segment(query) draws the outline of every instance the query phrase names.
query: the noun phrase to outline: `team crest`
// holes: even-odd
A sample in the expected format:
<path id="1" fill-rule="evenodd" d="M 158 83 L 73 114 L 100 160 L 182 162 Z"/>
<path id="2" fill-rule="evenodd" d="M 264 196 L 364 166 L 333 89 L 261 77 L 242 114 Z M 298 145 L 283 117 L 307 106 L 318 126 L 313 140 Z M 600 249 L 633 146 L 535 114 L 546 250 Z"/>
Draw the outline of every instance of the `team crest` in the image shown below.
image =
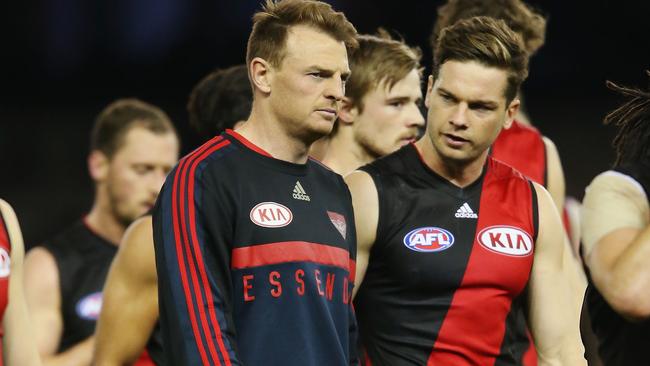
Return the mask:
<path id="1" fill-rule="evenodd" d="M 451 247 L 455 240 L 453 235 L 447 230 L 436 227 L 421 227 L 413 230 L 406 234 L 403 240 L 406 247 L 411 250 L 419 252 L 437 252 L 445 250 Z"/>
<path id="2" fill-rule="evenodd" d="M 326 211 L 332 223 L 336 229 L 337 229 L 344 239 L 346 239 L 346 230 L 347 226 L 345 217 L 342 215 L 338 213 L 330 211 Z"/>

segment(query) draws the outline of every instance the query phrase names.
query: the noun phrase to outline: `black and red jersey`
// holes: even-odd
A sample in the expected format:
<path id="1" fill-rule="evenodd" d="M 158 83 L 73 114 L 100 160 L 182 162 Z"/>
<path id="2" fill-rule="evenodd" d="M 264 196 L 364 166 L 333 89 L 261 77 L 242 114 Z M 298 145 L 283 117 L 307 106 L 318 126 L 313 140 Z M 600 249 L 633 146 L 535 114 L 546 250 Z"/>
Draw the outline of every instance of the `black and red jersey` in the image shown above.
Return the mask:
<path id="1" fill-rule="evenodd" d="M 514 120 L 510 128 L 502 130 L 497 138 L 492 145 L 491 152 L 492 157 L 516 169 L 529 179 L 543 186 L 547 185 L 547 167 L 546 148 L 541 133 L 534 127 L 525 125 L 515 120 Z"/>
<path id="2" fill-rule="evenodd" d="M 9 299 L 9 281 L 11 269 L 11 240 L 5 220 L 1 212 L 0 213 L 0 366 L 3 366 L 2 345 L 2 338 L 4 337 L 3 322 L 5 311 L 7 307 Z"/>
<path id="3" fill-rule="evenodd" d="M 356 237 L 350 194 L 342 178 L 311 159 L 305 164 L 295 164 L 275 159 L 233 131 L 227 131 L 183 158 L 170 174 L 159 196 L 153 216 L 155 249 L 159 284 L 160 319 L 167 360 L 169 365 L 284 365 L 356 365 L 356 325 L 350 303 L 355 271 Z"/>
<path id="4" fill-rule="evenodd" d="M 509 166 L 489 158 L 479 179 L 466 187 L 459 188 L 429 169 L 421 159 L 415 145 L 409 145 L 362 168 L 371 175 L 378 191 L 379 215 L 376 240 L 371 250 L 367 271 L 355 301 L 355 305 L 361 338 L 368 364 L 397 366 L 406 365 L 520 365 L 527 345 L 519 342 L 515 335 L 524 325 L 516 317 L 525 300 L 525 292 L 532 266 L 537 228 L 537 206 L 534 188 L 530 182 Z"/>

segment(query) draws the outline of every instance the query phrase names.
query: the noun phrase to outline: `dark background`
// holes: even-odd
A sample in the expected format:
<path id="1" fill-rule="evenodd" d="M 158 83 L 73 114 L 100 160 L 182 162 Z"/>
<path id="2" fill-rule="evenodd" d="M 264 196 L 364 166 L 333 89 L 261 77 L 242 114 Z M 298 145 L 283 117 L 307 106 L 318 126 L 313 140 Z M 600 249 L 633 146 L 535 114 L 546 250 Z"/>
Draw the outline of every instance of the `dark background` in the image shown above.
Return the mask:
<path id="1" fill-rule="evenodd" d="M 214 68 L 243 62 L 251 15 L 259 6 L 257 1 L 139 0 L 52 0 L 3 6 L 5 28 L 0 56 L 2 82 L 0 104 L 0 195 L 13 205 L 20 219 L 27 245 L 31 246 L 47 238 L 86 212 L 91 205 L 93 190 L 86 168 L 88 137 L 94 117 L 104 105 L 119 97 L 137 97 L 160 106 L 169 113 L 182 135 L 183 152 L 187 152 L 199 142 L 188 128 L 184 107 L 188 93 L 199 79 Z M 650 69 L 650 2 L 629 0 L 613 1 L 529 1 L 549 17 L 546 44 L 532 60 L 530 77 L 523 87 L 528 110 L 534 123 L 557 144 L 563 161 L 569 194 L 581 198 L 586 185 L 599 172 L 607 169 L 614 157 L 610 143 L 615 129 L 602 126 L 602 117 L 622 100 L 603 86 L 606 79 L 643 87 L 649 84 L 643 70 Z M 381 26 L 400 33 L 408 43 L 420 45 L 424 52 L 424 63 L 428 70 L 431 54 L 427 42 L 439 1 L 401 1 L 339 0 L 330 2 L 338 9 L 344 11 L 360 32 L 369 33 Z"/>

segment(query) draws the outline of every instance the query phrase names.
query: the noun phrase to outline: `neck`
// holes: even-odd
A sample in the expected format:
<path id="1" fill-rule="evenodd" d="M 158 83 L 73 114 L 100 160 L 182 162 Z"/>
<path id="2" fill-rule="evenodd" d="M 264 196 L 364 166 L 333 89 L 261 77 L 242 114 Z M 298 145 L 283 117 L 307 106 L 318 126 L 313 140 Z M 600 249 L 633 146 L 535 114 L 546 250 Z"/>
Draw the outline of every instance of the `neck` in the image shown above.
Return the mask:
<path id="1" fill-rule="evenodd" d="M 375 160 L 375 157 L 370 155 L 367 151 L 352 138 L 344 126 L 339 126 L 339 130 L 336 135 L 332 136 L 328 148 L 322 161 L 324 164 L 337 173 L 344 176 L 352 172 L 358 168 Z"/>
<path id="2" fill-rule="evenodd" d="M 254 144 L 270 154 L 275 158 L 289 162 L 299 164 L 305 164 L 308 158 L 308 151 L 310 146 L 313 141 L 306 141 L 296 136 L 292 136 L 283 126 L 283 124 L 271 115 L 267 113 L 262 113 L 254 108 L 248 120 L 239 128 L 236 131 Z"/>
<path id="3" fill-rule="evenodd" d="M 487 158 L 488 150 L 484 151 L 479 157 L 471 161 L 465 162 L 452 161 L 443 159 L 435 149 L 429 138 L 426 135 L 415 144 L 425 164 L 436 173 L 449 181 L 453 184 L 461 188 L 468 186 L 479 178 L 483 171 L 483 167 Z"/>
<path id="4" fill-rule="evenodd" d="M 117 246 L 120 242 L 126 228 L 113 214 L 108 199 L 101 199 L 101 195 L 97 195 L 95 201 L 91 210 L 85 219 L 85 221 L 92 231 L 111 243 Z"/>

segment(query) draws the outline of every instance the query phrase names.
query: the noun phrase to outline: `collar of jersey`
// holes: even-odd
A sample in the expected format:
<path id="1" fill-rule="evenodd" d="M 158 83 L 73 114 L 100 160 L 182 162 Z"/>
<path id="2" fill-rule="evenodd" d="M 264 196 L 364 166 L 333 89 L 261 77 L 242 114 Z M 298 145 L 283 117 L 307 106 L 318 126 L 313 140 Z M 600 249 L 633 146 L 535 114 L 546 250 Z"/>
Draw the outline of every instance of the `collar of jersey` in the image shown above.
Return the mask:
<path id="1" fill-rule="evenodd" d="M 257 160 L 263 164 L 273 169 L 277 169 L 283 172 L 295 175 L 306 175 L 310 162 L 303 164 L 297 164 L 274 158 L 271 154 L 261 148 L 250 141 L 240 134 L 228 128 L 224 133 L 223 136 L 235 144 L 238 145 L 245 154 Z"/>

